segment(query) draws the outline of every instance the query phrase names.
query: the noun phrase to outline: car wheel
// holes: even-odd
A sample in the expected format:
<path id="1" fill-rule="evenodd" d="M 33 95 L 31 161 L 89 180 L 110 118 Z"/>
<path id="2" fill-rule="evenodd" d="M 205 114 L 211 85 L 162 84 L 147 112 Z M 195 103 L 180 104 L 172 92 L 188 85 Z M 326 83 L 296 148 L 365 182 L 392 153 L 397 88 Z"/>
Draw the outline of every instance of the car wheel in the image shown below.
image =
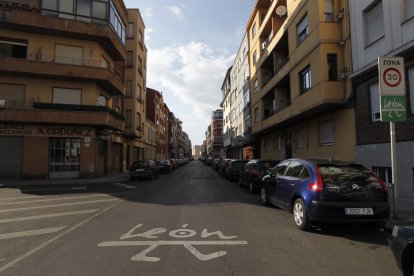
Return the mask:
<path id="1" fill-rule="evenodd" d="M 302 199 L 296 199 L 293 206 L 293 210 L 294 222 L 296 227 L 302 230 L 307 230 L 310 228 L 311 224 L 310 220 L 308 218 L 305 205 Z"/>
<path id="2" fill-rule="evenodd" d="M 262 185 L 261 189 L 260 194 L 261 203 L 266 206 L 270 205 L 269 204 L 269 201 L 267 191 L 265 185 Z"/>

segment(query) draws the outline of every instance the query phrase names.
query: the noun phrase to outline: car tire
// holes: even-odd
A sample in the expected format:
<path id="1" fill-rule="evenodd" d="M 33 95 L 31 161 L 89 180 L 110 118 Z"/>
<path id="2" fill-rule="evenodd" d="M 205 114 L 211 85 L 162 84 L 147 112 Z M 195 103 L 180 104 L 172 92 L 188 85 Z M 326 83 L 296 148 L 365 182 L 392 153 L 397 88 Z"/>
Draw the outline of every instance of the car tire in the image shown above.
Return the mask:
<path id="1" fill-rule="evenodd" d="M 296 199 L 293 205 L 293 209 L 292 211 L 294 219 L 295 226 L 300 229 L 302 230 L 306 230 L 310 229 L 311 225 L 311 221 L 309 219 L 307 214 L 306 207 L 302 199 L 298 198 L 300 199 Z"/>
<path id="2" fill-rule="evenodd" d="M 262 185 L 261 187 L 260 194 L 260 198 L 262 205 L 267 206 L 268 206 L 270 202 L 269 203 L 269 199 L 266 187 L 264 186 L 266 185 Z"/>

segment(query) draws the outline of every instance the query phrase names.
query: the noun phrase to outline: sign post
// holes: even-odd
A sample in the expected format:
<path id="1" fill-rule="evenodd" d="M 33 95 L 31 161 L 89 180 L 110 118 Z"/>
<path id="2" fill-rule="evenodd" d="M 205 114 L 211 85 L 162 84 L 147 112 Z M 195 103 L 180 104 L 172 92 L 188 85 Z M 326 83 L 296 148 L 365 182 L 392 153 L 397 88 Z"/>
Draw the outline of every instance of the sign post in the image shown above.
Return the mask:
<path id="1" fill-rule="evenodd" d="M 398 198 L 397 162 L 396 141 L 395 122 L 402 122 L 406 120 L 405 77 L 405 73 L 404 59 L 401 57 L 378 57 L 378 63 L 379 81 L 381 117 L 381 122 L 390 122 L 390 132 L 391 154 L 392 176 L 393 189 L 392 206 L 392 217 L 397 218 L 396 209 L 396 202 Z"/>

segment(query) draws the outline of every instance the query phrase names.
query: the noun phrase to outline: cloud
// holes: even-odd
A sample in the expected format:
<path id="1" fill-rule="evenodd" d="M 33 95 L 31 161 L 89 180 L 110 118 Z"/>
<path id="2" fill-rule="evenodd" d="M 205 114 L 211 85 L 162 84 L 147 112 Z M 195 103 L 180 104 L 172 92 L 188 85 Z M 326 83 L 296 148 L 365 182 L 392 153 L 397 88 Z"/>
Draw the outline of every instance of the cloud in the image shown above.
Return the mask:
<path id="1" fill-rule="evenodd" d="M 143 18 L 147 19 L 152 17 L 154 13 L 153 12 L 153 8 L 151 7 L 146 7 L 142 15 L 143 17 Z"/>
<path id="2" fill-rule="evenodd" d="M 168 93 L 172 93 L 174 97 L 189 107 L 189 111 L 175 110 L 170 106 L 171 111 L 175 113 L 184 123 L 184 129 L 190 135 L 194 137 L 194 133 L 204 134 L 204 133 L 211 121 L 211 115 L 212 111 L 218 109 L 222 99 L 221 86 L 227 70 L 234 60 L 234 55 L 226 56 L 211 49 L 208 45 L 198 42 L 191 42 L 184 45 L 174 47 L 172 46 L 159 49 L 149 49 L 148 54 L 148 60 L 152 63 L 148 65 L 148 79 L 149 87 Z M 193 141 L 193 144 L 197 144 L 203 141 Z"/>
<path id="3" fill-rule="evenodd" d="M 151 39 L 151 33 L 155 32 L 154 31 L 154 29 L 150 27 L 146 27 L 145 30 L 145 40 L 147 41 Z"/>
<path id="4" fill-rule="evenodd" d="M 183 5 L 177 6 L 179 5 L 170 5 L 172 6 L 167 6 L 167 9 L 178 18 L 181 19 L 185 19 L 184 13 L 183 12 L 183 8 L 185 8 L 185 6 Z"/>

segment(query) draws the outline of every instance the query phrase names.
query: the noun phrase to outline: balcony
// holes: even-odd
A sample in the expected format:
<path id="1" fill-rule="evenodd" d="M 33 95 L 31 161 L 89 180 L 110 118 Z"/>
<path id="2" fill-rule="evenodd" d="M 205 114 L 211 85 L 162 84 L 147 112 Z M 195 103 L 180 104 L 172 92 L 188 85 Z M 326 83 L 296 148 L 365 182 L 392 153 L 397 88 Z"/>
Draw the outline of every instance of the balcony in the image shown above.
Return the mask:
<path id="1" fill-rule="evenodd" d="M 52 56 L 33 54 L 29 54 L 27 59 L 0 57 L 0 73 L 8 75 L 15 75 L 27 77 L 50 78 L 57 79 L 81 81 L 92 81 L 97 83 L 113 95 L 124 95 L 124 83 L 119 73 L 112 68 L 105 65 L 100 61 L 86 60 Z"/>
<path id="2" fill-rule="evenodd" d="M 42 103 L 34 102 L 32 105 L 32 109 L 21 109 L 22 106 L 30 106 L 30 103 L 15 102 L 12 104 L 0 106 L 0 121 L 4 122 L 23 123 L 59 124 L 96 126 L 110 128 L 123 131 L 124 127 L 124 117 L 120 114 L 109 108 L 104 106 L 80 105 L 55 104 L 51 103 Z"/>
<path id="3" fill-rule="evenodd" d="M 0 24 L 3 29 L 9 29 L 15 31 L 27 32 L 47 35 L 64 37 L 98 42 L 114 60 L 126 60 L 126 52 L 125 47 L 119 39 L 117 35 L 109 25 L 86 22 L 78 20 L 68 19 L 52 16 L 42 15 L 39 10 L 34 8 L 30 9 L 15 9 L 1 8 L 0 6 Z"/>

